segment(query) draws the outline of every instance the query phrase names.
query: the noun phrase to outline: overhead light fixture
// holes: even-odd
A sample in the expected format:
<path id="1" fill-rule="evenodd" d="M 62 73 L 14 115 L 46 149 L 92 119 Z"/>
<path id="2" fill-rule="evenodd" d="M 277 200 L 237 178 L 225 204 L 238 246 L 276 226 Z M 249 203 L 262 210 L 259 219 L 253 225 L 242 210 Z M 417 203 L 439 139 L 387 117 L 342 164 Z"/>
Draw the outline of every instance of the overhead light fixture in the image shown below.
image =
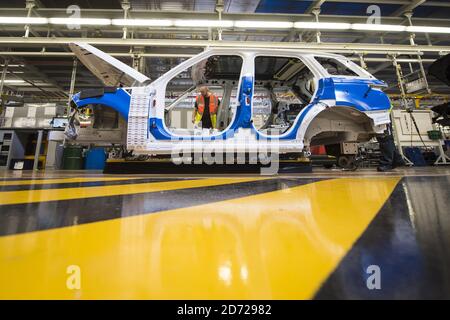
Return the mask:
<path id="1" fill-rule="evenodd" d="M 45 24 L 49 23 L 47 18 L 35 17 L 0 17 L 0 24 Z"/>
<path id="2" fill-rule="evenodd" d="M 96 18 L 49 18 L 49 22 L 52 24 L 56 24 L 77 25 L 108 25 L 112 24 L 110 19 Z"/>
<path id="3" fill-rule="evenodd" d="M 146 26 L 150 27 L 153 26 L 158 27 L 171 26 L 173 25 L 173 21 L 169 19 L 112 19 L 112 23 L 113 25 L 124 26 Z"/>
<path id="4" fill-rule="evenodd" d="M 4 82 L 6 84 L 16 84 L 25 83 L 25 81 L 20 79 L 5 79 Z"/>
<path id="5" fill-rule="evenodd" d="M 327 29 L 334 30 L 332 29 L 339 30 L 347 30 L 351 28 L 351 24 L 349 23 L 338 23 L 318 22 L 295 22 L 293 27 L 300 29 Z"/>
<path id="6" fill-rule="evenodd" d="M 293 27 L 293 22 L 283 21 L 239 21 L 239 20 L 234 22 L 234 26 L 240 28 L 255 28 L 276 29 L 288 29 Z"/>
<path id="7" fill-rule="evenodd" d="M 193 20 L 189 19 L 117 19 L 95 18 L 80 18 L 58 17 L 51 18 L 35 17 L 0 17 L 0 25 L 15 24 L 21 24 L 25 25 L 38 24 L 85 25 L 100 25 L 131 26 L 154 27 L 164 27 L 177 26 L 175 27 L 200 28 L 218 28 L 222 27 L 227 28 L 233 27 L 254 29 L 289 29 L 294 28 L 298 29 L 341 30 L 372 31 L 399 32 L 438 33 L 450 34 L 450 27 L 420 26 L 410 26 L 379 24 L 368 24 L 332 22 L 301 22 L 279 21 L 245 20 L 217 20 L 197 19 Z"/>
<path id="8" fill-rule="evenodd" d="M 406 26 L 406 31 L 411 32 L 431 33 L 449 33 L 450 35 L 450 28 L 448 27 L 441 27 L 421 26 L 408 26 L 407 28 Z"/>
<path id="9" fill-rule="evenodd" d="M 388 31 L 401 32 L 406 31 L 406 26 L 396 25 L 376 24 L 352 24 L 352 28 L 353 30 L 372 31 Z"/>
<path id="10" fill-rule="evenodd" d="M 174 24 L 178 27 L 233 27 L 234 23 L 230 20 L 175 20 Z"/>
<path id="11" fill-rule="evenodd" d="M 25 67 L 25 65 L 23 64 L 9 64 L 6 66 L 11 67 Z M 0 67 L 4 67 L 6 65 L 4 64 L 0 64 Z"/>

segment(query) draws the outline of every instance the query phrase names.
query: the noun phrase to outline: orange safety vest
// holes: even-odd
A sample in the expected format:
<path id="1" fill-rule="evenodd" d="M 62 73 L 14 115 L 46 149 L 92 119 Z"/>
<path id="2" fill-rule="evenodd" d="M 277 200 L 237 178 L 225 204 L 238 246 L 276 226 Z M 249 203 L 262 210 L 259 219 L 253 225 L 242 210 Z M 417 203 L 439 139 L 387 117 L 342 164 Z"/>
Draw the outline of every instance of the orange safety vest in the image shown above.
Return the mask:
<path id="1" fill-rule="evenodd" d="M 209 110 L 212 124 L 214 128 L 216 127 L 216 123 L 218 107 L 218 98 L 215 94 L 211 93 L 209 97 Z M 202 94 L 196 97 L 197 109 L 197 114 L 195 118 L 195 123 L 197 123 L 201 121 L 205 107 L 205 100 Z"/>

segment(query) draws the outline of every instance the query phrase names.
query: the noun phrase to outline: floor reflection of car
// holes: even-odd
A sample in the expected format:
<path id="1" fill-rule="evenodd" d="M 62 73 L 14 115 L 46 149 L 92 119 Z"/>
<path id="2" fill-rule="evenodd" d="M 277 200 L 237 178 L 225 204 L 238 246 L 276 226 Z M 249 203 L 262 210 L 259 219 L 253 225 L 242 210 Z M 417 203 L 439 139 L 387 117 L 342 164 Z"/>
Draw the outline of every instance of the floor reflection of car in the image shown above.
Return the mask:
<path id="1" fill-rule="evenodd" d="M 343 142 L 356 142 L 367 141 L 377 133 L 382 132 L 389 121 L 390 101 L 381 89 L 385 84 L 345 57 L 332 54 L 269 49 L 211 48 L 183 62 L 153 81 L 144 75 L 90 45 L 79 43 L 71 44 L 71 48 L 83 63 L 108 86 L 114 86 L 105 91 L 98 90 L 94 93 L 78 93 L 72 99 L 77 107 L 93 104 L 104 104 L 116 110 L 128 120 L 128 131 L 127 148 L 141 154 L 170 154 L 175 144 L 199 141 L 203 148 L 215 148 L 220 145 L 234 143 L 235 151 L 246 152 L 276 144 L 280 153 L 309 153 L 309 147 L 315 145 L 325 145 Z M 201 86 L 207 86 L 220 102 L 216 111 L 215 128 L 204 129 L 192 123 L 192 113 Z"/>

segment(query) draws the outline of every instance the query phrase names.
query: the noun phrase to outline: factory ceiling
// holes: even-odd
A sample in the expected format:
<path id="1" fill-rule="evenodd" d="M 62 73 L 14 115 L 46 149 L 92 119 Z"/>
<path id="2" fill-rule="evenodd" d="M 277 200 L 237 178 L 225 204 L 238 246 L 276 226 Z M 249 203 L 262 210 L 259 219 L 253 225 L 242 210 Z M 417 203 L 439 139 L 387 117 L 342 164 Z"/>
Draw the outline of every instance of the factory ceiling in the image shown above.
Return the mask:
<path id="1" fill-rule="evenodd" d="M 75 38 L 81 38 L 104 51 L 112 54 L 125 63 L 137 68 L 151 79 L 155 79 L 180 62 L 212 45 L 245 45 L 287 47 L 335 52 L 345 55 L 357 62 L 365 65 L 377 77 L 388 82 L 390 93 L 398 93 L 396 76 L 392 61 L 395 56 L 406 74 L 418 73 L 420 60 L 426 69 L 435 60 L 450 51 L 449 33 L 442 32 L 415 32 L 388 30 L 362 31 L 350 26 L 367 23 L 379 12 L 381 24 L 400 26 L 425 26 L 450 28 L 450 2 L 446 0 L 346 0 L 322 0 L 306 1 L 284 0 L 199 0 L 193 1 L 95 0 L 38 0 L 34 1 L 10 0 L 0 2 L 0 17 L 32 17 L 50 19 L 48 23 L 34 24 L 7 24 L 0 22 L 0 65 L 9 64 L 4 91 L 11 95 L 20 95 L 38 101 L 67 101 L 73 69 L 74 58 L 67 45 Z M 75 92 L 85 88 L 100 87 L 101 83 L 79 62 L 76 67 Z M 102 19 L 110 23 L 103 25 L 78 25 L 53 23 L 51 19 L 68 17 Z M 344 23 L 351 27 L 344 29 L 316 29 L 297 27 L 292 22 Z M 164 21 L 159 25 L 145 26 L 117 24 L 113 23 L 122 19 L 132 20 L 141 19 Z M 433 93 L 450 94 L 449 87 L 431 76 L 428 80 Z M 211 27 L 185 24 L 191 20 L 225 21 L 223 25 Z M 294 27 L 270 27 L 270 21 L 289 23 Z M 261 21 L 269 27 L 254 26 Z"/>

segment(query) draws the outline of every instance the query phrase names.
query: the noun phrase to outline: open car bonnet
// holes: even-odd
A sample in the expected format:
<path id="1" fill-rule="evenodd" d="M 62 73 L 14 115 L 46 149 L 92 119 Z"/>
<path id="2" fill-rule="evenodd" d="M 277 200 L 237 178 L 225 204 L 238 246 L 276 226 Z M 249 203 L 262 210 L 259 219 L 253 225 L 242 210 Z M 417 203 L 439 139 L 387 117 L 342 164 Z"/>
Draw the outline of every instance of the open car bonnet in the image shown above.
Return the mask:
<path id="1" fill-rule="evenodd" d="M 450 86 L 450 54 L 447 55 L 437 60 L 429 67 L 428 72 L 431 76 L 432 75 L 443 82 Z"/>
<path id="2" fill-rule="evenodd" d="M 82 63 L 107 86 L 120 87 L 124 87 L 139 86 L 151 81 L 149 78 L 131 67 L 100 50 L 86 43 L 69 43 L 70 48 Z"/>

